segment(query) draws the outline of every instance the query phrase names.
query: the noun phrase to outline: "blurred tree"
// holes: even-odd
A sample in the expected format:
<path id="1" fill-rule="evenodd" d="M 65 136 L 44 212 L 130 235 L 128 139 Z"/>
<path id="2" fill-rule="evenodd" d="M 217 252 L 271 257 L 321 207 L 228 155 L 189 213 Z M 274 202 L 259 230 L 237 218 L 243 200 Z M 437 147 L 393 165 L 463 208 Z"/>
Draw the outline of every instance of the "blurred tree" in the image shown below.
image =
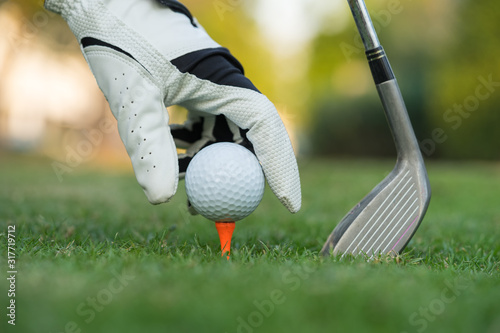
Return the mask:
<path id="1" fill-rule="evenodd" d="M 456 22 L 451 46 L 443 51 L 435 60 L 431 69 L 433 74 L 431 82 L 429 110 L 433 110 L 432 115 L 432 126 L 427 134 L 429 139 L 426 146 L 428 155 L 451 158 L 500 159 L 500 132 L 498 128 L 500 121 L 500 114 L 498 110 L 500 103 L 500 37 L 498 33 L 500 26 L 498 15 L 500 11 L 500 2 L 493 0 L 486 0 L 479 2 L 464 0 L 457 5 L 457 11 Z M 440 140 L 433 139 L 431 130 L 442 130 L 442 135 Z"/>
<path id="2" fill-rule="evenodd" d="M 213 1 L 183 0 L 182 2 L 188 7 L 214 40 L 224 47 L 228 48 L 231 52 L 241 63 L 245 70 L 245 74 L 255 85 L 266 96 L 275 104 L 291 135 L 294 142 L 293 134 L 295 125 L 301 122 L 302 115 L 299 111 L 307 109 L 307 98 L 304 97 L 307 92 L 307 81 L 303 80 L 303 73 L 307 68 L 300 54 L 294 54 L 287 58 L 275 54 L 266 42 L 263 33 L 252 14 L 252 4 L 241 1 L 217 0 Z"/>
<path id="3" fill-rule="evenodd" d="M 222 46 L 228 48 L 231 52 L 242 64 L 245 70 L 245 74 L 252 80 L 256 87 L 272 99 L 275 98 L 275 82 L 267 74 L 272 72 L 272 56 L 269 50 L 265 47 L 254 20 L 250 17 L 245 9 L 245 2 L 241 1 L 218 0 L 212 1 L 187 0 L 180 1 L 185 4 L 213 39 Z"/>
<path id="4" fill-rule="evenodd" d="M 451 1 L 370 0 L 367 4 L 381 41 L 386 50 L 401 87 L 417 135 L 425 155 L 431 157 L 500 159 L 500 133 L 495 128 L 500 116 L 496 109 L 500 102 L 500 63 L 499 22 L 495 15 L 500 11 L 500 4 L 494 0 L 485 0 L 479 3 L 471 0 Z M 330 14 L 310 6 L 313 23 L 318 26 L 316 37 L 301 49 L 285 56 L 275 52 L 264 37 L 266 33 L 252 9 L 256 2 L 217 0 L 212 1 L 182 0 L 217 42 L 231 50 L 244 66 L 246 74 L 277 106 L 286 122 L 301 123 L 311 137 L 310 146 L 316 153 L 388 156 L 394 153 L 393 145 L 368 67 L 360 38 L 345 1 L 329 8 Z M 0 0 L 0 6 L 14 6 L 22 13 L 16 37 L 9 40 L 19 44 L 28 40 L 44 40 L 51 52 L 79 52 L 78 44 L 62 19 L 43 10 L 43 0 Z M 276 20 L 280 21 L 280 13 L 276 12 Z"/>
<path id="5" fill-rule="evenodd" d="M 319 154 L 351 156 L 390 156 L 394 154 L 394 146 L 381 104 L 378 98 L 364 53 L 364 48 L 360 37 L 350 13 L 346 12 L 349 17 L 349 23 L 342 31 L 330 33 L 326 31 L 320 34 L 312 43 L 309 81 L 312 87 L 311 102 L 313 112 L 310 131 L 312 151 Z M 393 58 L 392 42 L 388 33 L 389 29 L 394 29 L 398 22 L 396 16 L 401 14 L 402 8 L 394 11 L 393 15 L 387 8 L 387 3 L 378 1 L 369 7 L 374 25 L 393 65 Z M 421 99 L 421 80 L 411 80 L 412 101 L 417 103 L 408 107 L 417 118 L 422 114 L 421 108 L 418 103 Z M 405 82 L 400 80 L 404 95 L 407 97 L 403 88 Z"/>
<path id="6" fill-rule="evenodd" d="M 16 5 L 20 7 L 26 14 L 33 13 L 43 7 L 44 0 L 20 0 L 16 1 L 10 0 L 0 0 L 0 5 L 7 3 L 15 4 Z"/>
<path id="7" fill-rule="evenodd" d="M 495 109 L 500 103 L 500 73 L 499 62 L 500 46 L 498 32 L 500 24 L 495 15 L 500 9 L 500 3 L 490 0 L 481 3 L 466 1 L 455 2 L 448 0 L 438 2 L 427 0 L 419 2 L 383 0 L 369 3 L 368 8 L 382 44 L 388 55 L 401 88 L 417 137 L 421 143 L 424 154 L 430 157 L 499 159 L 500 132 L 496 130 L 500 115 Z M 351 24 L 341 32 L 319 34 L 312 45 L 309 78 L 312 93 L 310 101 L 315 119 L 310 130 L 312 145 L 317 153 L 385 156 L 393 153 L 393 147 L 387 143 L 388 128 L 382 120 L 383 114 L 365 61 L 363 48 L 352 19 Z"/>

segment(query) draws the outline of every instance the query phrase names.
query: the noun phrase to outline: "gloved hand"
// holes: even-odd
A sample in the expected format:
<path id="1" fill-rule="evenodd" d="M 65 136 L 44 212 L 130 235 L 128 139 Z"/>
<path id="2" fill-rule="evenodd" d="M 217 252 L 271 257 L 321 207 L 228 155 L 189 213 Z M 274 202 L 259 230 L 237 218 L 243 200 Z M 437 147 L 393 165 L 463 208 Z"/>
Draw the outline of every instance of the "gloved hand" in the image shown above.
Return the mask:
<path id="1" fill-rule="evenodd" d="M 182 4 L 173 0 L 45 0 L 45 7 L 54 12 L 61 14 L 79 41 L 84 55 L 117 120 L 120 135 L 130 157 L 138 181 L 151 203 L 156 204 L 168 201 L 176 192 L 179 174 L 176 148 L 168 122 L 167 106 L 180 105 L 193 112 L 185 129 L 196 123 L 196 117 L 202 115 L 202 129 L 211 121 L 228 120 L 227 125 L 236 140 L 248 138 L 262 167 L 271 189 L 281 202 L 292 212 L 298 212 L 301 204 L 300 180 L 294 153 L 286 130 L 273 104 L 244 77 L 241 66 L 229 52 L 213 41 Z M 185 141 L 191 143 L 187 154 L 194 153 L 206 138 L 202 136 L 197 140 Z M 177 127 L 172 131 L 178 134 L 183 130 Z M 244 130 L 236 132 L 235 127 Z"/>

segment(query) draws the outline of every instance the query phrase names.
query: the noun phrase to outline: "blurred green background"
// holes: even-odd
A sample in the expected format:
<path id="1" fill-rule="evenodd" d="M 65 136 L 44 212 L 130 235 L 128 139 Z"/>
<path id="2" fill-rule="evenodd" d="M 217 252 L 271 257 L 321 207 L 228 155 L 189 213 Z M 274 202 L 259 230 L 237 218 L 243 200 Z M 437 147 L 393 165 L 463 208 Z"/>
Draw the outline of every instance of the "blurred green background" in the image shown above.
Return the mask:
<path id="1" fill-rule="evenodd" d="M 81 54 L 78 43 L 61 18 L 42 9 L 42 0 L 0 0 L 0 270 L 5 273 L 6 225 L 16 225 L 18 264 L 17 327 L 9 327 L 14 332 L 281 332 L 423 332 L 499 332 L 500 213 L 498 206 L 500 135 L 498 128 L 500 96 L 499 1 L 366 0 L 368 7 L 399 82 L 428 167 L 434 197 L 424 222 L 403 254 L 395 259 L 384 258 L 368 262 L 362 258 L 345 260 L 317 255 L 324 241 L 341 217 L 390 171 L 394 163 L 394 146 L 347 3 L 343 0 L 182 0 L 217 42 L 226 47 L 241 61 L 249 78 L 274 102 L 288 129 L 297 153 L 302 182 L 303 208 L 298 214 L 290 215 L 267 188 L 262 204 L 235 232 L 231 262 L 220 260 L 218 240 L 213 226 L 201 217 L 188 215 L 183 187 L 168 205 L 150 206 L 135 180 L 124 148 L 105 100 Z M 271 316 L 259 310 L 274 290 L 283 291 L 287 301 L 275 307 Z M 123 282 L 124 290 L 109 296 L 110 283 L 121 274 L 135 279 Z M 169 108 L 172 122 L 183 122 L 187 111 L 175 107 Z M 89 313 L 88 297 L 100 297 L 105 308 Z M 1 274 L 0 304 L 7 304 L 8 284 Z M 448 302 L 450 285 L 456 285 L 456 301 Z M 0 322 L 0 332 L 8 331 L 5 317 Z M 263 322 L 242 326 L 240 319 Z M 432 317 L 421 315 L 430 309 Z"/>
<path id="2" fill-rule="evenodd" d="M 362 45 L 345 1 L 264 0 L 242 1 L 215 0 L 211 1 L 186 0 L 185 3 L 217 42 L 229 48 L 243 64 L 247 74 L 261 91 L 275 103 L 291 134 L 296 149 L 300 154 L 309 155 L 389 157 L 395 154 L 389 131 L 364 56 Z M 385 48 L 397 77 L 425 157 L 430 158 L 499 160 L 500 154 L 500 133 L 497 129 L 500 115 L 497 109 L 500 104 L 499 21 L 500 4 L 495 0 L 473 1 L 444 1 L 374 0 L 367 3 L 381 41 Z M 97 128 L 102 117 L 110 117 L 106 104 L 81 56 L 77 42 L 61 18 L 43 10 L 40 0 L 0 1 L 0 142 L 3 149 L 34 150 L 57 159 L 67 155 L 66 146 L 76 145 L 83 129 Z M 115 133 L 111 133 L 93 154 L 103 157 L 116 156 L 120 162 L 127 161 Z M 185 111 L 171 108 L 172 122 L 180 122 L 185 116 Z"/>

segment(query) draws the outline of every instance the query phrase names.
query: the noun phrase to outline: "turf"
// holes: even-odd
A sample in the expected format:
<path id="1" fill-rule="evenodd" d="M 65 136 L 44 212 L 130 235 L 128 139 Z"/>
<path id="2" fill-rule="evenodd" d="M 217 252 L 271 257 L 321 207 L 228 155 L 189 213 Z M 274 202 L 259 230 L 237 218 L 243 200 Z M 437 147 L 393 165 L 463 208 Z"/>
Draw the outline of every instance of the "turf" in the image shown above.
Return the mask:
<path id="1" fill-rule="evenodd" d="M 231 261 L 221 258 L 217 235 L 213 223 L 187 213 L 183 181 L 172 203 L 156 206 L 148 203 L 131 172 L 81 166 L 58 180 L 48 160 L 24 156 L 1 155 L 0 168 L 0 270 L 5 277 L 7 269 L 7 225 L 16 225 L 16 326 L 7 325 L 6 310 L 8 285 L 4 277 L 0 283 L 1 314 L 0 331 L 27 332 L 355 332 L 500 332 L 500 211 L 498 203 L 500 183 L 500 165 L 492 163 L 430 163 L 428 167 L 433 193 L 429 211 L 415 237 L 400 257 L 367 261 L 361 258 L 320 257 L 318 252 L 332 229 L 349 209 L 355 204 L 392 169 L 392 161 L 364 161 L 300 160 L 304 208 L 296 215 L 289 214 L 267 188 L 263 201 L 254 214 L 236 225 Z"/>

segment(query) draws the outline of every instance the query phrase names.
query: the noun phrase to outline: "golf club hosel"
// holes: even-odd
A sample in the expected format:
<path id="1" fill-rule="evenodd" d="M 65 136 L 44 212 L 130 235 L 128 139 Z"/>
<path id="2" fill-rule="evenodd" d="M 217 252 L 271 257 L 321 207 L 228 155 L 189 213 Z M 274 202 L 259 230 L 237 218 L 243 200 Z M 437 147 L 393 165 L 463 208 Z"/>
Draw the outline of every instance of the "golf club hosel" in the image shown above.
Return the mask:
<path id="1" fill-rule="evenodd" d="M 419 146 L 413 130 L 411 122 L 408 115 L 406 107 L 397 82 L 395 78 L 376 85 L 379 96 L 382 102 L 388 123 L 392 133 L 399 159 L 408 159 L 408 158 L 421 160 L 422 158 Z"/>
<path id="2" fill-rule="evenodd" d="M 378 46 L 377 48 L 366 51 L 366 54 L 370 69 L 386 114 L 387 119 L 394 139 L 399 157 L 403 158 L 411 155 L 415 156 L 420 155 L 420 151 L 406 107 L 393 71 L 384 50 L 382 46 Z"/>

